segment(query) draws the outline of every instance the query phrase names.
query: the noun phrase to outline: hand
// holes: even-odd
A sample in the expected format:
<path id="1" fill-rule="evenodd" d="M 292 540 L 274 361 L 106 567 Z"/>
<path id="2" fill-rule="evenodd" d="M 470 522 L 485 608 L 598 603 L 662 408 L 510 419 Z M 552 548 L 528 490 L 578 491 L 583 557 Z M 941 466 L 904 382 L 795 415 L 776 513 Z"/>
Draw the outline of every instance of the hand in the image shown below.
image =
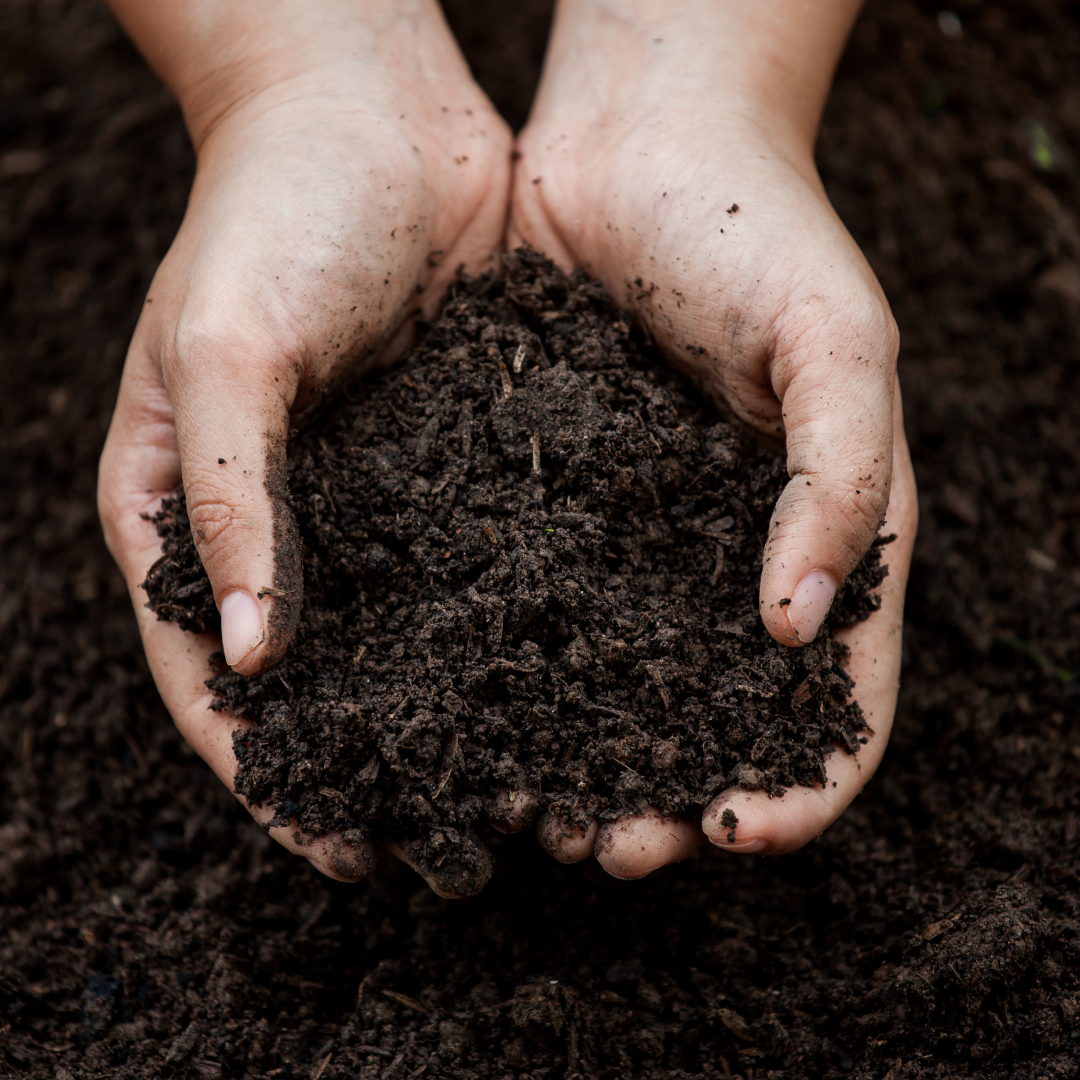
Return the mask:
<path id="1" fill-rule="evenodd" d="M 538 99 L 518 146 L 508 243 L 528 243 L 568 268 L 583 267 L 632 309 L 660 347 L 704 392 L 766 438 L 786 444 L 790 479 L 772 516 L 760 587 L 760 614 L 775 639 L 795 647 L 815 638 L 838 586 L 867 550 L 884 523 L 898 537 L 883 553 L 889 569 L 878 614 L 840 637 L 853 650 L 848 671 L 873 734 L 857 756 L 832 753 L 825 789 L 794 788 L 779 800 L 737 789 L 719 794 L 698 825 L 650 813 L 570 836 L 559 821 L 541 821 L 540 836 L 555 856 L 573 862 L 592 853 L 617 877 L 636 877 L 689 854 L 704 838 L 733 851 L 783 853 L 810 841 L 839 815 L 875 771 L 889 738 L 898 686 L 903 600 L 917 519 L 914 480 L 905 440 L 895 370 L 899 336 L 873 272 L 831 208 L 812 161 L 813 141 L 832 72 L 857 5 L 847 0 L 737 0 L 721 6 L 696 0 L 671 6 L 661 0 L 561 0 Z M 739 818 L 734 831 L 719 824 L 726 807 Z"/>
<path id="2" fill-rule="evenodd" d="M 288 428 L 339 379 L 404 349 L 415 309 L 431 311 L 460 265 L 475 273 L 485 269 L 502 241 L 508 195 L 510 135 L 470 75 L 433 0 L 267 0 L 205 5 L 199 0 L 163 5 L 117 0 L 118 15 L 180 98 L 198 155 L 198 170 L 184 221 L 153 282 L 133 339 L 100 469 L 99 503 L 107 541 L 128 582 L 152 672 L 165 702 L 186 739 L 231 789 L 236 766 L 231 737 L 240 720 L 209 710 L 209 655 L 223 645 L 228 664 L 243 674 L 261 673 L 281 657 L 297 624 L 303 588 L 296 526 L 286 501 L 285 446 Z M 148 612 L 141 583 L 160 552 L 156 531 L 143 517 L 183 480 L 197 547 L 222 616 L 221 639 L 188 635 Z M 282 827 L 270 832 L 335 878 L 354 879 L 364 873 L 373 855 L 334 836 L 314 840 Z M 262 821 L 273 815 L 266 808 L 251 813 Z"/>

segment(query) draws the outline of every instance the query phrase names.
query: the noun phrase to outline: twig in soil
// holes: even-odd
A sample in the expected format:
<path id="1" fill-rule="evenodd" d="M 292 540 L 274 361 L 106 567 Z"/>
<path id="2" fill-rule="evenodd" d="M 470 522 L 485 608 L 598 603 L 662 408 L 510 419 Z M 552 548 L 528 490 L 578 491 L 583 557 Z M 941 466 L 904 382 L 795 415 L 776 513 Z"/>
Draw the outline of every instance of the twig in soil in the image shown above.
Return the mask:
<path id="1" fill-rule="evenodd" d="M 388 718 L 388 722 L 393 720 L 409 701 L 411 696 L 412 695 L 407 693 L 395 708 Z"/>
<path id="2" fill-rule="evenodd" d="M 384 988 L 380 991 L 391 1000 L 405 1007 L 424 1014 L 430 1015 L 430 1010 L 420 1002 L 413 998 L 399 992 Z"/>
<path id="3" fill-rule="evenodd" d="M 455 758 L 457 754 L 459 743 L 459 739 L 457 731 L 455 729 L 445 756 L 448 763 L 445 774 L 441 780 L 438 787 L 433 796 L 433 800 L 437 800 L 441 794 L 453 771 Z"/>
<path id="4" fill-rule="evenodd" d="M 402 417 L 398 411 L 393 405 L 388 404 L 387 409 L 400 426 L 404 428 L 410 435 L 416 435 L 416 428 Z"/>
<path id="5" fill-rule="evenodd" d="M 453 765 L 451 762 L 451 765 L 446 772 L 433 796 L 433 801 L 437 801 L 441 794 L 453 771 Z"/>
<path id="6" fill-rule="evenodd" d="M 531 436 L 532 461 L 532 470 L 533 474 L 539 475 L 541 471 L 540 444 L 540 434 L 537 432 Z"/>
<path id="7" fill-rule="evenodd" d="M 274 672 L 278 679 L 286 690 L 289 696 L 288 700 L 290 704 L 293 702 L 294 696 L 294 692 L 292 687 L 283 676 L 278 672 Z"/>
<path id="8" fill-rule="evenodd" d="M 646 665 L 646 670 L 653 680 L 663 704 L 665 710 L 669 710 L 670 704 L 669 698 L 662 675 L 657 668 L 652 665 Z"/>
<path id="9" fill-rule="evenodd" d="M 711 579 L 711 585 L 714 589 L 718 584 L 724 568 L 724 550 L 722 544 L 716 543 L 716 564 Z"/>
<path id="10" fill-rule="evenodd" d="M 498 367 L 502 386 L 502 390 L 505 398 L 509 398 L 513 392 L 513 384 L 508 370 L 502 360 L 499 360 Z"/>
<path id="11" fill-rule="evenodd" d="M 326 1055 L 312 1076 L 312 1080 L 319 1080 L 332 1058 L 332 1053 Z"/>
<path id="12" fill-rule="evenodd" d="M 796 706 L 803 705 L 811 697 L 810 685 L 812 674 L 802 681 L 796 689 L 792 697 L 792 704 Z M 816 669 L 813 674 L 817 674 Z"/>

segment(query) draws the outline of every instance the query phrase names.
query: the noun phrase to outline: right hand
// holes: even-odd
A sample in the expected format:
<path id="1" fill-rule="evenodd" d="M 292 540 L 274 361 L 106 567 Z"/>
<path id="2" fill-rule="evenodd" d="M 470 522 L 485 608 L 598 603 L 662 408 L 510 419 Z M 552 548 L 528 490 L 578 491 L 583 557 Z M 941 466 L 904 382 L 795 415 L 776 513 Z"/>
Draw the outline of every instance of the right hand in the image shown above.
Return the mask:
<path id="1" fill-rule="evenodd" d="M 118 400 L 100 466 L 99 505 L 107 542 L 127 581 L 155 682 L 183 736 L 231 789 L 236 768 L 231 736 L 242 721 L 209 708 L 209 655 L 223 646 L 228 664 L 245 676 L 265 671 L 282 657 L 298 621 L 303 586 L 296 525 L 287 503 L 284 448 L 291 421 L 318 402 L 333 383 L 404 350 L 416 309 L 430 313 L 459 267 L 480 273 L 500 247 L 508 198 L 510 133 L 468 72 L 434 0 L 371 3 L 369 17 L 328 0 L 315 13 L 302 4 L 222 5 L 220 16 L 178 5 L 168 12 L 116 0 L 120 16 L 181 99 L 199 159 L 186 217 L 152 284 L 128 353 Z M 222 637 L 190 635 L 148 611 L 141 584 L 161 549 L 154 526 L 144 518 L 183 481 L 196 544 L 222 617 Z M 271 834 L 334 878 L 353 880 L 367 872 L 373 852 L 345 845 L 339 836 L 310 839 L 282 827 Z M 209 33 L 199 19 L 225 19 L 209 42 L 242 54 L 231 64 L 192 74 L 177 58 L 203 56 L 197 35 Z M 182 8 L 179 28 L 163 25 Z M 170 44 L 169 33 L 196 38 Z M 271 810 L 248 808 L 264 822 Z M 241 36 L 238 11 L 250 18 Z M 259 597 L 269 585 L 282 595 Z"/>
<path id="2" fill-rule="evenodd" d="M 648 813 L 576 831 L 547 815 L 539 824 L 540 839 L 557 858 L 573 861 L 593 855 L 614 876 L 636 878 L 686 856 L 706 839 L 729 852 L 785 853 L 805 844 L 835 821 L 874 773 L 888 742 L 898 695 L 904 593 L 917 524 L 915 481 L 905 439 L 896 373 L 898 335 L 887 302 L 873 272 L 830 204 L 812 158 L 818 124 L 833 69 L 858 6 L 853 0 L 807 3 L 803 0 L 560 0 L 540 90 L 519 142 L 508 243 L 529 243 L 568 270 L 581 267 L 630 309 L 659 348 L 709 396 L 763 437 L 786 445 L 789 481 L 775 508 L 763 557 L 758 609 L 766 629 L 783 646 L 802 647 L 818 634 L 838 587 L 868 550 L 885 520 L 897 538 L 882 554 L 888 569 L 879 612 L 837 636 L 852 650 L 847 670 L 871 732 L 858 754 L 830 753 L 824 786 L 791 788 L 780 799 L 734 787 L 719 793 L 698 822 Z"/>

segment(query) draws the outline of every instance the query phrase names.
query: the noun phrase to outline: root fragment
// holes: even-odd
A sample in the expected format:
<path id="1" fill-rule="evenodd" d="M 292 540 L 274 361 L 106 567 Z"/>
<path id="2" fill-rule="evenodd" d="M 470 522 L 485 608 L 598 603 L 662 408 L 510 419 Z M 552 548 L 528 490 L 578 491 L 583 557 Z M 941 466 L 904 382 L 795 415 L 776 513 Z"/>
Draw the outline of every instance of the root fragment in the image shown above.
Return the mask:
<path id="1" fill-rule="evenodd" d="M 647 665 L 646 670 L 652 679 L 655 685 L 664 707 L 665 711 L 670 708 L 670 699 L 661 673 L 658 667 L 651 665 Z"/>
<path id="2" fill-rule="evenodd" d="M 716 561 L 714 570 L 711 579 L 711 585 L 714 589 L 717 586 L 722 574 L 724 566 L 724 548 L 720 543 L 716 543 Z"/>

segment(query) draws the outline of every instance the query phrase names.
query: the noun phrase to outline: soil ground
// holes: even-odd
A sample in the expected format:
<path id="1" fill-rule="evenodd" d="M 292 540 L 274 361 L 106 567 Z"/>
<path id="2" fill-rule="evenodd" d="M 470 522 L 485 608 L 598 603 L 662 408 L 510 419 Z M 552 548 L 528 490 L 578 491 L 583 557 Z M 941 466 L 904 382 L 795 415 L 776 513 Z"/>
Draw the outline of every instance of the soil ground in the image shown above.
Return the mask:
<path id="1" fill-rule="evenodd" d="M 179 221 L 193 164 L 176 111 L 95 1 L 29 0 L 0 8 L 0 545 L 0 1074 L 39 1077 L 509 1077 L 978 1078 L 1074 1077 L 1080 1067 L 1080 717 L 1076 690 L 1080 668 L 1080 224 L 1080 8 L 1064 1 L 957 2 L 963 36 L 944 34 L 934 5 L 872 0 L 857 26 L 830 102 L 818 155 L 830 196 L 882 279 L 902 329 L 901 375 L 923 514 L 908 602 L 904 679 L 895 734 L 880 773 L 841 821 L 803 852 L 777 860 L 731 858 L 713 850 L 640 883 L 618 883 L 591 865 L 556 867 L 527 836 L 504 840 L 494 881 L 473 901 L 441 902 L 406 869 L 387 863 L 373 882 L 335 885 L 270 843 L 177 737 L 151 686 L 123 586 L 101 543 L 94 508 L 95 471 L 125 348 L 147 284 Z M 475 68 L 518 118 L 538 50 L 510 42 L 518 16 L 543 24 L 540 7 L 457 2 Z"/>

